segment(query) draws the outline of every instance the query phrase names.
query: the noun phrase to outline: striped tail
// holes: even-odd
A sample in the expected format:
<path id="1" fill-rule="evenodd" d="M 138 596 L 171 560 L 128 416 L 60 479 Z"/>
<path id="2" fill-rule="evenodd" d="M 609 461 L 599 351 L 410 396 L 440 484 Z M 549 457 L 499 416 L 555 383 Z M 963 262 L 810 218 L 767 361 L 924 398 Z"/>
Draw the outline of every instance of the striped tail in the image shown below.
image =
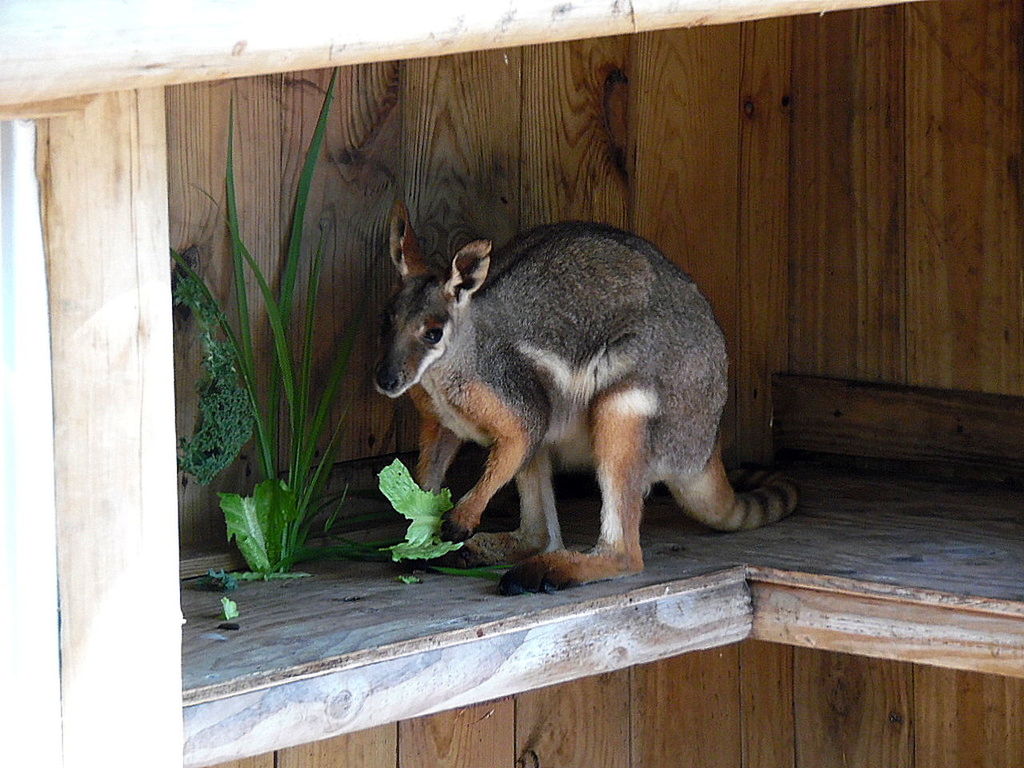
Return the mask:
<path id="1" fill-rule="evenodd" d="M 665 481 L 677 501 L 691 517 L 716 530 L 731 531 L 752 529 L 775 522 L 793 512 L 798 503 L 799 493 L 796 484 L 781 473 L 762 470 L 740 469 L 727 475 L 717 449 L 703 471 L 691 476 L 670 478 Z"/>
<path id="2" fill-rule="evenodd" d="M 751 529 L 776 522 L 792 513 L 797 507 L 799 500 L 799 489 L 795 482 L 781 472 L 761 469 L 752 469 L 742 468 L 729 472 L 728 479 L 735 492 L 735 514 L 740 520 L 739 525 L 732 530 Z"/>

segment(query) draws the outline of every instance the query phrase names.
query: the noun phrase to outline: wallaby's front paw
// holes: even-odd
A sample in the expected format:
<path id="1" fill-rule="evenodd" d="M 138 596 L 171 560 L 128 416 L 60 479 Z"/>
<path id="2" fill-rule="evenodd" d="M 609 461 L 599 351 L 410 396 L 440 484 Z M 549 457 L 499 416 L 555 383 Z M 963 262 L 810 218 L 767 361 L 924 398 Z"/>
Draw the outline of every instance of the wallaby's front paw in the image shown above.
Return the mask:
<path id="1" fill-rule="evenodd" d="M 470 537 L 479 525 L 483 509 L 477 509 L 476 505 L 471 498 L 462 500 L 452 509 L 445 513 L 440 530 L 441 539 L 454 542 L 464 541 Z"/>
<path id="2" fill-rule="evenodd" d="M 473 532 L 451 517 L 446 515 L 442 522 L 440 530 L 440 535 L 443 540 L 453 542 L 459 542 L 467 540 Z"/>

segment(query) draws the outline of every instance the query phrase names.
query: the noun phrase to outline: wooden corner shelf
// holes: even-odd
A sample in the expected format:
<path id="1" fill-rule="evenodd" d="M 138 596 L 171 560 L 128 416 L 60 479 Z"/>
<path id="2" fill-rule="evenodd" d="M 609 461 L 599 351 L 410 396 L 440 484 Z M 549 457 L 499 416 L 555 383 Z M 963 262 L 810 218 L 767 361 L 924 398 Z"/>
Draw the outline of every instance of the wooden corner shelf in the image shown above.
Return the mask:
<path id="1" fill-rule="evenodd" d="M 242 585 L 234 596 L 243 614 L 237 631 L 217 630 L 219 601 L 214 594 L 186 589 L 182 597 L 186 618 L 183 655 L 186 765 L 207 765 L 699 649 L 729 644 L 751 636 L 786 643 L 1024 677 L 1024 495 L 999 485 L 924 480 L 801 464 L 791 468 L 804 493 L 800 512 L 783 522 L 755 531 L 720 535 L 689 523 L 666 496 L 649 499 L 644 527 L 645 572 L 552 595 L 499 598 L 491 581 L 427 574 L 419 585 L 398 584 L 393 567 L 379 564 L 337 563 L 322 566 L 312 579 Z M 597 499 L 580 499 L 562 504 L 566 540 L 584 546 L 597 525 Z"/>

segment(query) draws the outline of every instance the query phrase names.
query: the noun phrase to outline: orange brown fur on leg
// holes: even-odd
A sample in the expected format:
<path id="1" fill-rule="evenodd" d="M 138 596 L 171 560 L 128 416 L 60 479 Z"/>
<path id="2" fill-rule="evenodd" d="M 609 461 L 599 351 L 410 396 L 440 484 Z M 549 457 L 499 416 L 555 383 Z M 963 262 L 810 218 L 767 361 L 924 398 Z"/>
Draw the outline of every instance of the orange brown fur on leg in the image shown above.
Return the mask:
<path id="1" fill-rule="evenodd" d="M 461 416 L 490 438 L 490 450 L 481 478 L 476 484 L 445 517 L 442 527 L 442 538 L 453 541 L 462 541 L 469 537 L 479 524 L 483 511 L 495 494 L 516 475 L 527 458 L 531 447 L 527 429 L 520 417 L 506 405 L 495 391 L 483 383 L 473 382 L 467 386 L 454 406 Z"/>
<path id="2" fill-rule="evenodd" d="M 416 480 L 421 487 L 436 493 L 440 491 L 447 471 L 462 442 L 454 433 L 441 424 L 434 410 L 429 396 L 420 385 L 409 389 L 409 394 L 419 414 L 420 423 L 419 446 L 419 454 L 416 472 Z"/>
<path id="3" fill-rule="evenodd" d="M 589 553 L 572 552 L 563 549 L 533 557 L 506 573 L 499 586 L 503 594 L 516 594 L 526 591 L 551 591 L 575 585 L 637 572 L 643 569 L 643 559 L 639 538 L 639 528 L 642 512 L 647 456 L 646 436 L 648 419 L 651 415 L 652 399 L 636 395 L 647 391 L 629 386 L 620 386 L 598 396 L 591 408 L 590 419 L 592 449 L 602 494 L 601 533 L 598 543 Z"/>

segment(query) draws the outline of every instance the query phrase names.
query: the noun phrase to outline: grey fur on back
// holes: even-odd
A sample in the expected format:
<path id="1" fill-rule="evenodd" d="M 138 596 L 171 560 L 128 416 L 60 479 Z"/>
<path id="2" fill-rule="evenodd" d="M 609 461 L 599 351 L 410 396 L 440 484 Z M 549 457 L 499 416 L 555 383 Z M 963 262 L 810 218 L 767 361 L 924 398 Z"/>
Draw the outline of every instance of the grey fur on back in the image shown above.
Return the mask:
<path id="1" fill-rule="evenodd" d="M 533 426 L 547 430 L 546 442 L 556 445 L 579 425 L 571 422 L 585 415 L 587 396 L 621 384 L 656 393 L 657 409 L 648 426 L 649 482 L 701 472 L 714 448 L 727 391 L 727 363 L 725 342 L 710 306 L 693 281 L 645 239 L 607 226 L 569 221 L 528 230 L 492 256 L 488 277 L 468 306 L 472 316 L 472 337 L 462 340 L 472 347 L 439 362 L 435 375 L 444 375 L 473 357 L 472 366 Z"/>

